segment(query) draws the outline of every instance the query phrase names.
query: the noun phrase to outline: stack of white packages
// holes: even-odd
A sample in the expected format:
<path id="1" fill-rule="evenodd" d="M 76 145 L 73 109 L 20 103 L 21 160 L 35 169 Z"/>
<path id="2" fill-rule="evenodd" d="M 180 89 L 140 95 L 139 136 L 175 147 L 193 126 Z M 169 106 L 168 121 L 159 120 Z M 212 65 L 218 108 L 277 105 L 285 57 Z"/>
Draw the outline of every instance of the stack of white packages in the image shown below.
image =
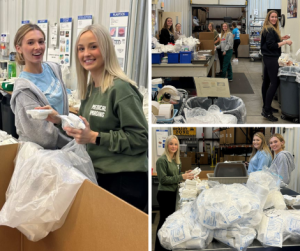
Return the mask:
<path id="1" fill-rule="evenodd" d="M 246 186 L 252 191 L 258 195 L 261 201 L 261 205 L 263 209 L 267 209 L 268 208 L 273 207 L 276 209 L 285 209 L 286 207 L 283 196 L 280 191 L 280 180 L 279 176 L 271 172 L 267 167 L 263 167 L 263 170 L 261 171 L 254 172 L 250 174 Z"/>
<path id="2" fill-rule="evenodd" d="M 18 143 L 18 140 L 17 140 L 10 135 L 6 133 L 8 132 L 2 131 L 0 129 L 0 145 L 5 145 Z"/>
<path id="3" fill-rule="evenodd" d="M 197 185 L 197 183 L 201 181 L 198 177 L 199 173 L 200 175 L 201 169 L 198 167 L 195 168 L 195 169 L 190 172 L 195 175 L 193 180 L 186 180 L 183 184 L 179 190 L 179 192 L 181 200 L 182 203 L 188 201 L 195 200 L 198 194 Z"/>
<path id="4" fill-rule="evenodd" d="M 260 206 L 260 199 L 251 191 L 245 186 L 241 184 L 223 185 L 218 185 L 211 189 L 203 191 L 196 199 L 200 223 L 207 228 L 214 230 L 214 238 L 230 246 L 239 250 L 245 250 L 253 241 L 256 235 L 255 228 L 254 227 L 260 223 L 262 216 L 262 210 Z"/>
<path id="5" fill-rule="evenodd" d="M 263 246 L 268 247 L 266 246 L 278 247 L 282 248 L 282 243 L 286 240 L 290 238 L 299 240 L 300 236 L 300 211 L 294 210 L 269 210 L 264 213 L 261 223 L 258 228 L 258 234 L 257 239 L 261 242 Z"/>

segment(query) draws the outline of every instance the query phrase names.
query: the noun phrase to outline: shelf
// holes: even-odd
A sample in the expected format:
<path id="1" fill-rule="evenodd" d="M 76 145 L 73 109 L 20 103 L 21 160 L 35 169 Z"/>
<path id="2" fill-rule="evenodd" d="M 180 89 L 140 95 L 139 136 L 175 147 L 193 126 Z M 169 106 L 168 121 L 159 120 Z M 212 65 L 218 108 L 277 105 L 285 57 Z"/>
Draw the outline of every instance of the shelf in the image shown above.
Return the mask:
<path id="1" fill-rule="evenodd" d="M 220 148 L 252 148 L 252 145 L 246 144 L 237 144 L 239 145 L 236 144 L 234 145 L 220 145 Z"/>

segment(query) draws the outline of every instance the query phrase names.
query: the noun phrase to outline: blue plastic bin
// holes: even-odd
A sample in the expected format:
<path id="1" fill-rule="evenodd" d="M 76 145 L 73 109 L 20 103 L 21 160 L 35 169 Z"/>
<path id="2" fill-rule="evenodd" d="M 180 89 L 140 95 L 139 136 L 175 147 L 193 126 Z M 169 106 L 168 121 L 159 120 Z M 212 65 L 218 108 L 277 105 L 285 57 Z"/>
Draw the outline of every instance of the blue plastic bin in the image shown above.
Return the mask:
<path id="1" fill-rule="evenodd" d="M 168 64 L 174 64 L 179 63 L 179 53 L 167 53 L 168 57 Z"/>
<path id="2" fill-rule="evenodd" d="M 163 51 L 162 53 L 152 53 L 152 64 L 160 64 L 161 62 L 161 60 L 164 55 Z"/>
<path id="3" fill-rule="evenodd" d="M 183 63 L 191 63 L 192 57 L 193 57 L 193 53 L 192 51 L 188 51 L 184 52 L 186 51 L 181 51 L 180 54 L 180 61 L 181 65 Z"/>

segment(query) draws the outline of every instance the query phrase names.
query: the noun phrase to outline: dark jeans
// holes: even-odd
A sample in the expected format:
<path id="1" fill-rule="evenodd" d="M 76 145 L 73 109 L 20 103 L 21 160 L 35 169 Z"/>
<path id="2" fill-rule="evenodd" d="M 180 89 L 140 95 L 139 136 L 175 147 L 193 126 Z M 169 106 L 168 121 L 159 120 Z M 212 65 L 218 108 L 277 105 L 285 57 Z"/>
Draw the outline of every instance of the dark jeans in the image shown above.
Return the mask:
<path id="1" fill-rule="evenodd" d="M 220 71 L 222 71 L 223 67 L 223 56 L 224 58 L 223 53 L 221 50 L 222 49 L 217 49 L 218 56 L 220 64 Z"/>
<path id="2" fill-rule="evenodd" d="M 147 172 L 120 172 L 122 173 L 104 174 L 97 173 L 97 181 L 99 185 L 106 190 L 113 194 L 132 205 L 141 210 L 144 211 L 147 205 L 148 199 L 148 177 Z"/>
<path id="3" fill-rule="evenodd" d="M 221 76 L 223 78 L 227 77 L 226 76 L 226 72 L 228 72 L 228 76 L 227 76 L 230 81 L 233 77 L 231 62 L 231 59 L 233 51 L 232 49 L 231 49 L 227 51 L 226 54 L 223 59 L 224 60 L 223 63 L 223 70 Z"/>
<path id="4" fill-rule="evenodd" d="M 263 107 L 267 113 L 271 113 L 271 104 L 276 92 L 278 87 L 279 87 L 280 81 L 278 75 L 279 66 L 278 61 L 278 57 L 273 57 L 263 56 L 263 61 L 265 65 L 264 70 L 264 75 L 262 87 L 262 92 L 263 102 L 264 106 Z"/>
<path id="5" fill-rule="evenodd" d="M 238 48 L 240 44 L 240 39 L 236 39 L 235 41 L 234 39 L 234 46 L 233 47 L 235 55 L 235 58 L 238 58 Z"/>
<path id="6" fill-rule="evenodd" d="M 157 235 L 158 230 L 161 228 L 167 217 L 175 212 L 176 206 L 176 192 L 165 191 L 161 191 L 159 190 L 157 194 L 157 200 L 159 204 L 160 210 L 160 218 L 156 233 L 155 250 L 156 251 L 163 251 L 167 250 L 160 245 L 159 239 Z"/>

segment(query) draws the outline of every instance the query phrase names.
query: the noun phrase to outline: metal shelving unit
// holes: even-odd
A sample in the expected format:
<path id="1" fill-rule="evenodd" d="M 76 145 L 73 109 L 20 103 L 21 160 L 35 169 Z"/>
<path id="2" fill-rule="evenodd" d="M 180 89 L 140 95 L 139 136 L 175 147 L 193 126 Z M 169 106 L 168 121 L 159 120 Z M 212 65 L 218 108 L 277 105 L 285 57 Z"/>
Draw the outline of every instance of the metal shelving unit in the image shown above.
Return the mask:
<path id="1" fill-rule="evenodd" d="M 264 18 L 254 18 L 254 21 L 252 21 L 252 23 L 249 24 L 250 29 L 249 36 L 250 41 L 249 42 L 249 49 L 250 61 L 254 62 L 254 61 L 258 59 L 260 60 L 262 58 L 260 54 L 261 44 L 261 33 L 263 25 L 263 24 L 260 26 L 254 26 L 253 22 L 254 22 L 257 21 L 264 21 Z M 254 53 L 256 53 L 259 55 L 256 57 L 254 57 L 250 55 Z"/>

